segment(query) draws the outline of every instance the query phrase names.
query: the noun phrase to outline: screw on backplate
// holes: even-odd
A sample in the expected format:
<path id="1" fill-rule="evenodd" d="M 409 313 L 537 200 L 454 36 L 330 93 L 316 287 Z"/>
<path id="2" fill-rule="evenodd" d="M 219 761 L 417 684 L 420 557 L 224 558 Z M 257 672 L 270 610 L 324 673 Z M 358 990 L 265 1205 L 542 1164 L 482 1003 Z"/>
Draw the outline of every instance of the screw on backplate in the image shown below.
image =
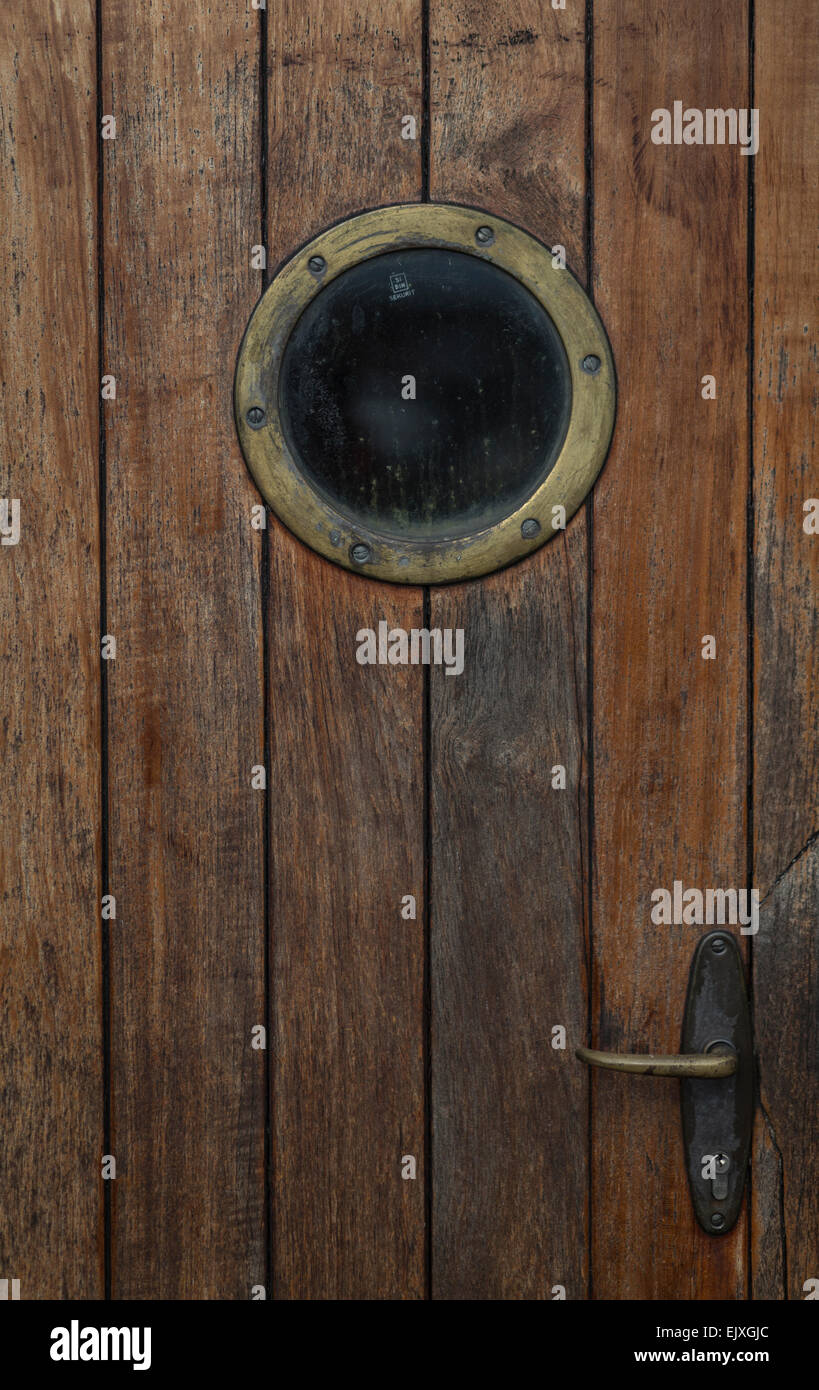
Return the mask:
<path id="1" fill-rule="evenodd" d="M 315 275 L 321 275 L 326 268 L 326 261 L 322 256 L 314 255 L 309 258 L 308 267 L 311 273 Z"/>
<path id="2" fill-rule="evenodd" d="M 600 370 L 601 364 L 601 360 L 596 354 L 590 354 L 585 356 L 582 362 L 582 368 L 584 372 L 594 375 Z"/>
<path id="3" fill-rule="evenodd" d="M 712 1227 L 717 1230 L 722 1229 L 725 1224 L 725 1218 L 722 1213 L 716 1212 L 718 1213 L 713 1213 L 710 1219 Z"/>
<path id="4" fill-rule="evenodd" d="M 247 422 L 252 428 L 257 429 L 261 427 L 265 420 L 265 412 L 261 407 L 252 407 L 247 411 L 246 418 Z"/>
<path id="5" fill-rule="evenodd" d="M 724 938 L 720 937 L 715 937 L 711 943 L 712 951 L 716 954 L 722 954 L 726 949 L 726 942 Z"/>
<path id="6" fill-rule="evenodd" d="M 350 555 L 353 561 L 358 564 L 365 564 L 371 559 L 372 554 L 370 547 L 364 543 L 358 543 L 351 546 Z"/>
<path id="7" fill-rule="evenodd" d="M 477 230 L 475 234 L 475 238 L 478 244 L 486 246 L 493 243 L 495 234 L 492 228 L 486 225 L 481 225 Z"/>
<path id="8" fill-rule="evenodd" d="M 531 539 L 537 536 L 541 529 L 539 521 L 534 518 L 529 518 L 524 520 L 521 526 L 521 534 L 524 539 Z"/>

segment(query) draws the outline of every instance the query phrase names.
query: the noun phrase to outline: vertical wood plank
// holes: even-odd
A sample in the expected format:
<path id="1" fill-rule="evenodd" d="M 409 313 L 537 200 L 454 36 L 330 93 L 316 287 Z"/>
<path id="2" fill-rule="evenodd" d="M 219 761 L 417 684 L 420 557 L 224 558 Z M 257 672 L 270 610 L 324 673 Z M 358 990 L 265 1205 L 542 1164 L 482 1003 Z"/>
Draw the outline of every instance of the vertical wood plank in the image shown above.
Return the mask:
<path id="1" fill-rule="evenodd" d="M 587 1080 L 571 1049 L 585 1037 L 586 717 L 586 520 L 581 511 L 563 534 L 520 565 L 479 582 L 431 590 L 431 626 L 464 628 L 466 659 L 463 675 L 447 679 L 442 668 L 431 668 L 431 915 L 433 1236 L 432 1293 L 436 1299 L 549 1299 L 558 1284 L 570 1299 L 586 1297 Z M 457 4 L 434 0 L 431 9 L 432 199 L 480 205 L 523 226 L 550 245 L 564 244 L 571 269 L 584 279 L 584 43 L 582 14 L 556 11 L 530 1 Z M 565 1052 L 550 1047 L 555 1024 L 568 1032 Z M 552 790 L 552 768 L 566 766 L 566 790 Z"/>
<path id="2" fill-rule="evenodd" d="M 43 13 L 21 5 L 3 6 L 0 16 L 0 198 L 7 217 L 0 277 L 4 310 L 0 324 L 0 376 L 3 386 L 0 498 L 19 501 L 19 541 L 0 546 L 0 628 L 3 650 L 2 722 L 0 728 L 0 1053 L 0 1187 L 6 1196 L 0 1231 L 0 1277 L 20 1280 L 20 1299 L 99 1298 L 103 1292 L 101 1179 L 102 1093 L 100 1038 L 100 796 L 98 438 L 96 247 L 96 121 L 94 12 L 89 0 L 67 0 Z"/>
<path id="3" fill-rule="evenodd" d="M 378 585 L 331 566 L 271 522 L 270 703 L 273 780 L 271 804 L 272 972 L 275 1047 L 273 1060 L 274 1296 L 281 1298 L 418 1298 L 424 1295 L 423 873 L 422 670 L 359 666 L 355 663 L 356 631 L 385 619 L 391 627 L 421 627 L 421 591 Z M 401 116 L 414 113 L 421 132 L 421 0 L 402 0 L 385 11 L 372 0 L 349 7 L 336 0 L 287 1 L 270 12 L 270 126 L 268 179 L 271 263 L 278 263 L 325 225 L 363 207 L 418 199 L 421 185 L 420 143 L 401 140 Z M 418 920 L 402 921 L 399 904 L 406 893 L 417 897 Z M 407 1153 L 417 1159 L 417 1180 L 401 1181 L 401 1159 Z"/>
<path id="4" fill-rule="evenodd" d="M 105 166 L 105 369 L 118 377 L 117 399 L 107 411 L 108 505 L 108 623 L 119 645 L 110 669 L 110 874 L 119 910 L 111 927 L 113 1140 L 118 1166 L 113 1208 L 113 1296 L 127 1298 L 249 1298 L 252 1285 L 264 1282 L 264 1054 L 250 1048 L 252 1026 L 264 1022 L 263 793 L 251 788 L 251 770 L 264 757 L 259 535 L 249 524 L 255 495 L 235 440 L 230 393 L 236 350 L 259 288 L 249 251 L 260 239 L 259 18 L 243 0 L 215 6 L 157 7 L 107 0 L 103 8 L 103 109 L 117 116 L 117 139 L 107 144 Z"/>
<path id="5" fill-rule="evenodd" d="M 819 50 L 815 10 L 808 0 L 796 0 L 783 27 L 774 7 L 760 5 L 756 10 L 755 104 L 761 111 L 762 139 L 755 169 L 754 588 L 754 881 L 766 900 L 758 937 L 753 942 L 755 1016 L 761 1092 L 754 1160 L 753 1269 L 756 1298 L 805 1298 L 805 1280 L 819 1277 L 819 1223 L 815 1195 L 819 1181 L 815 1134 L 819 1095 L 819 964 L 815 921 L 819 896 L 819 678 L 816 655 L 819 644 L 819 536 L 804 531 L 806 499 L 819 495 L 812 459 L 816 430 L 817 364 L 815 309 L 815 232 L 819 195 L 819 95 L 816 84 Z"/>
<path id="6" fill-rule="evenodd" d="M 596 299 L 611 336 L 620 385 L 615 445 L 596 492 L 592 606 L 594 690 L 593 1045 L 617 1051 L 676 1051 L 691 955 L 704 927 L 653 925 L 651 892 L 681 879 L 686 887 L 745 887 L 746 675 L 745 566 L 747 478 L 747 394 L 746 159 L 736 146 L 657 145 L 651 142 L 652 113 L 656 108 L 748 106 L 746 9 L 730 4 L 624 2 L 619 7 L 594 6 L 594 227 Z M 678 1086 L 601 1072 L 593 1079 L 592 1296 L 607 1299 L 742 1298 L 745 1294 L 746 1216 L 730 1234 L 716 1240 L 697 1227 L 688 1195 L 681 1145 Z M 717 400 L 701 398 L 701 377 L 716 375 Z M 716 660 L 702 659 L 702 638 L 716 638 Z"/>
<path id="7" fill-rule="evenodd" d="M 752 1296 L 759 1299 L 805 1299 L 819 1275 L 819 1224 L 816 1209 L 818 1169 L 815 1136 L 819 1089 L 816 1062 L 819 1040 L 817 997 L 819 974 L 816 922 L 819 893 L 819 841 L 815 835 L 806 849 L 774 883 L 760 912 L 760 931 L 754 942 L 754 1009 L 760 1085 L 754 1141 L 752 1179 Z"/>

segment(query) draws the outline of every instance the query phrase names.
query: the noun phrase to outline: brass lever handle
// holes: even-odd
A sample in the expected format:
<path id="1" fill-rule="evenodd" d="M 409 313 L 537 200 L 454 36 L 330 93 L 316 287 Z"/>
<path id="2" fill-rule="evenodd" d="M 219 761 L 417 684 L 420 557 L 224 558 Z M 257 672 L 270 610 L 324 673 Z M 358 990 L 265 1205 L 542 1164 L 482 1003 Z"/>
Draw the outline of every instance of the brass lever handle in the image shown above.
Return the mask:
<path id="1" fill-rule="evenodd" d="M 753 1126 L 754 1056 L 750 1011 L 738 939 L 719 927 L 708 931 L 696 945 L 691 963 L 678 1055 L 625 1055 L 577 1047 L 574 1055 L 586 1064 L 638 1075 L 668 1076 L 679 1080 L 683 1147 L 693 1207 L 701 1227 L 712 1235 L 722 1235 L 734 1228 L 743 1202 Z M 654 1092 L 655 1103 L 664 1099 Z"/>
<path id="2" fill-rule="evenodd" d="M 589 1065 L 628 1073 L 678 1077 L 721 1078 L 733 1075 L 737 1067 L 737 1056 L 734 1050 L 725 1045 L 720 1045 L 705 1053 L 673 1055 L 633 1054 L 627 1055 L 598 1051 L 582 1047 L 575 1048 L 576 1057 Z"/>

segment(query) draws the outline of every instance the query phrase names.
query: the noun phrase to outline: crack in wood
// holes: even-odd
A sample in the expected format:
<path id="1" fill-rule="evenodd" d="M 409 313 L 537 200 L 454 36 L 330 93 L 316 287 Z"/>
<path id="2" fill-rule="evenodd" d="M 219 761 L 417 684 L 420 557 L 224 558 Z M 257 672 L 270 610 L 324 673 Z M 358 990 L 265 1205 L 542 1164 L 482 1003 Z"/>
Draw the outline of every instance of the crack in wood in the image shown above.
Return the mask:
<path id="1" fill-rule="evenodd" d="M 782 871 L 777 875 L 768 891 L 760 902 L 760 908 L 772 895 L 778 886 L 787 876 L 790 872 L 819 839 L 819 828 L 811 834 L 811 835 L 799 851 L 793 857 Z"/>

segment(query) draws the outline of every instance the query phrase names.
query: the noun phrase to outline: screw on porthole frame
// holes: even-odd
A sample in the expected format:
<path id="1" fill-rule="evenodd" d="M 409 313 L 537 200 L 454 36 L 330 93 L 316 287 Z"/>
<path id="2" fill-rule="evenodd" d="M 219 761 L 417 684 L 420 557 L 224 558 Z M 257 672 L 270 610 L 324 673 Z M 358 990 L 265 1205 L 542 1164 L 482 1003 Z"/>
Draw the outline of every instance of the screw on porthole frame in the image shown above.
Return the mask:
<path id="1" fill-rule="evenodd" d="M 372 551 L 369 545 L 363 542 L 355 542 L 350 549 L 350 557 L 353 562 L 358 565 L 362 565 L 368 563 L 372 558 Z"/>
<path id="2" fill-rule="evenodd" d="M 589 354 L 584 357 L 581 365 L 584 372 L 590 375 L 596 375 L 600 370 L 602 364 L 600 357 L 595 354 Z"/>
<path id="3" fill-rule="evenodd" d="M 249 426 L 254 429 L 259 429 L 265 424 L 266 416 L 264 409 L 258 406 L 254 406 L 247 411 L 246 420 Z"/>
<path id="4" fill-rule="evenodd" d="M 322 274 L 326 269 L 326 261 L 321 255 L 314 255 L 309 258 L 308 263 L 308 268 L 311 274 L 318 276 Z"/>
<path id="5" fill-rule="evenodd" d="M 482 246 L 489 246 L 494 242 L 495 236 L 494 230 L 489 225 L 482 225 L 477 228 L 475 235 L 475 239 L 478 244 Z"/>

